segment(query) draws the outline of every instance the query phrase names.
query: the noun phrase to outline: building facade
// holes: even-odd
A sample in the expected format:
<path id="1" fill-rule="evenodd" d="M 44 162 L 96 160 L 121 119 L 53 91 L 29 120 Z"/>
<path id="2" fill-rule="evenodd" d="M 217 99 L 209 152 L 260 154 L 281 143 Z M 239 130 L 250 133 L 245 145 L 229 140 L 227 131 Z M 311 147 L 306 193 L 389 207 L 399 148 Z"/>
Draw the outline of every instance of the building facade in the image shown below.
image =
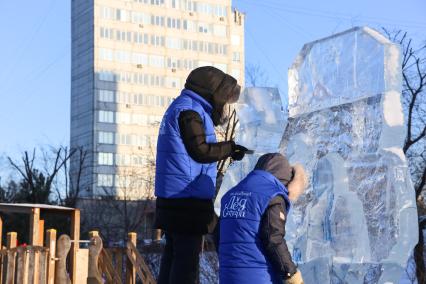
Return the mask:
<path id="1" fill-rule="evenodd" d="M 180 92 L 190 71 L 196 67 L 212 65 L 234 76 L 244 86 L 244 15 L 232 8 L 230 0 L 72 0 L 72 56 L 71 111 L 71 148 L 81 148 L 85 154 L 84 159 L 75 154 L 72 160 L 70 172 L 74 188 L 78 188 L 81 197 L 94 197 L 102 195 L 112 195 L 128 199 L 148 198 L 152 196 L 155 167 L 155 150 L 159 124 L 167 107 Z"/>

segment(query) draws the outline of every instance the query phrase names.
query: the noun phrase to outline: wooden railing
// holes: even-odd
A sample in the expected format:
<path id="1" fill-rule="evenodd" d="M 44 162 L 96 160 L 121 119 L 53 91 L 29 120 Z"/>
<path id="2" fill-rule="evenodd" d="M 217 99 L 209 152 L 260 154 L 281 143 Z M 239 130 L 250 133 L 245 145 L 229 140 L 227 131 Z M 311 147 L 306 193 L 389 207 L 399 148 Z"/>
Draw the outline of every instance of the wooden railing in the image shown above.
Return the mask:
<path id="1" fill-rule="evenodd" d="M 17 241 L 17 233 L 12 232 L 7 234 L 7 246 L 0 250 L 0 284 L 71 284 L 70 273 L 67 269 L 67 263 L 73 242 L 68 235 L 63 235 L 56 240 L 56 230 L 48 230 L 46 233 L 46 244 L 44 247 L 40 246 L 16 246 Z M 102 240 L 99 236 L 98 232 L 94 231 L 90 233 L 90 241 L 82 241 L 89 243 L 89 249 L 78 249 L 77 256 L 82 252 L 87 251 L 86 258 L 77 257 L 76 263 L 77 267 L 84 268 L 79 270 L 77 279 L 78 283 L 100 284 L 102 283 L 121 284 L 136 284 L 138 276 L 143 283 L 151 284 L 156 282 L 148 266 L 136 247 L 136 233 L 129 233 L 127 247 L 123 248 L 104 248 Z"/>
<path id="2" fill-rule="evenodd" d="M 65 281 L 61 281 L 61 279 L 69 279 L 65 264 L 61 267 L 60 263 L 65 263 L 70 247 L 65 247 L 68 245 L 63 242 L 64 236 L 59 239 L 57 244 L 51 244 L 56 247 L 53 251 L 54 254 L 55 249 L 58 253 L 52 261 L 52 252 L 51 247 L 31 246 L 16 246 L 17 233 L 13 232 L 7 233 L 7 246 L 0 250 L 0 283 L 12 284 L 17 283 L 32 283 L 36 284 L 55 283 L 70 283 Z M 59 263 L 58 264 L 55 272 L 55 262 Z M 62 278 L 58 276 L 62 274 Z"/>
<path id="3" fill-rule="evenodd" d="M 129 233 L 128 237 L 127 248 L 103 248 L 102 240 L 99 236 L 97 232 L 91 232 L 91 244 L 89 250 L 89 272 L 88 279 L 90 279 L 90 284 L 98 284 L 103 283 L 101 279 L 105 279 L 106 283 L 119 284 L 123 283 L 130 284 L 135 284 L 137 276 L 139 277 L 143 284 L 152 284 L 157 283 L 145 261 L 136 248 L 136 233 Z"/>

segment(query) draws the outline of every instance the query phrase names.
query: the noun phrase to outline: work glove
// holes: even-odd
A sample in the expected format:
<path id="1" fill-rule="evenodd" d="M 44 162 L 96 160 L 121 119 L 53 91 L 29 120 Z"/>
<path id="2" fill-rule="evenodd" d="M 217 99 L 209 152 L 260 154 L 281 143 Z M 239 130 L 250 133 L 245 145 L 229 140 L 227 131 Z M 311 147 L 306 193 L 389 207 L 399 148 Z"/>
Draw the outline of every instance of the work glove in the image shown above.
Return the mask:
<path id="1" fill-rule="evenodd" d="M 294 275 L 289 278 L 285 280 L 285 284 L 304 284 L 301 272 L 298 269 L 297 271 Z"/>
<path id="2" fill-rule="evenodd" d="M 235 146 L 233 146 L 233 152 L 231 156 L 233 160 L 239 161 L 242 160 L 245 155 L 245 153 L 249 150 L 245 147 L 240 145 L 235 144 Z"/>

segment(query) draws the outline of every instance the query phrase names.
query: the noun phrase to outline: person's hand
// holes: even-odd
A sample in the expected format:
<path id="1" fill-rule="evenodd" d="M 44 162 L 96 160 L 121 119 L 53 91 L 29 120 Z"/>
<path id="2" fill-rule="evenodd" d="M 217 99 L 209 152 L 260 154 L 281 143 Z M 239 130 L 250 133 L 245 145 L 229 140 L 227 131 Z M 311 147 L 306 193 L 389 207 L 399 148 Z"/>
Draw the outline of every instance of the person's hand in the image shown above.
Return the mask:
<path id="1" fill-rule="evenodd" d="M 248 151 L 249 150 L 245 147 L 240 145 L 235 145 L 234 149 L 233 147 L 233 152 L 231 156 L 233 160 L 237 160 L 238 161 L 242 160 L 245 155 L 246 151 Z"/>
<path id="2" fill-rule="evenodd" d="M 298 270 L 295 274 L 288 279 L 285 280 L 285 284 L 304 284 L 301 272 Z"/>

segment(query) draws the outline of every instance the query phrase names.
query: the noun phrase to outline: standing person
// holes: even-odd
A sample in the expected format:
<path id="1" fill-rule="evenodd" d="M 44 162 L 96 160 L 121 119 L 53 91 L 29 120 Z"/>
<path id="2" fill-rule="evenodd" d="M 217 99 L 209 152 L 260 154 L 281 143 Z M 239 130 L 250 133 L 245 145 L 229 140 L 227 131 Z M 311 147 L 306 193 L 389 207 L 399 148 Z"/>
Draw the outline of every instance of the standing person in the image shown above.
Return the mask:
<path id="1" fill-rule="evenodd" d="M 307 186 L 306 177 L 302 166 L 291 167 L 285 157 L 278 153 L 270 153 L 260 157 L 253 171 L 236 186 L 226 193 L 221 200 L 219 257 L 220 277 L 220 284 L 263 284 L 270 283 L 303 284 L 302 276 L 293 262 L 284 238 L 286 218 L 292 202 L 298 198 Z"/>
<path id="2" fill-rule="evenodd" d="M 210 66 L 197 68 L 190 73 L 186 81 L 185 88 L 169 107 L 164 116 L 160 127 L 157 148 L 155 188 L 156 202 L 156 227 L 165 231 L 166 245 L 162 258 L 158 283 L 163 284 L 169 283 L 188 284 L 198 283 L 199 271 L 199 255 L 202 243 L 202 236 L 208 232 L 208 228 L 214 219 L 213 201 L 217 174 L 216 162 L 231 157 L 235 160 L 241 160 L 244 156 L 246 148 L 236 144 L 232 141 L 217 142 L 214 127 L 226 122 L 225 108 L 226 104 L 237 102 L 241 89 L 234 78 L 216 68 Z"/>

